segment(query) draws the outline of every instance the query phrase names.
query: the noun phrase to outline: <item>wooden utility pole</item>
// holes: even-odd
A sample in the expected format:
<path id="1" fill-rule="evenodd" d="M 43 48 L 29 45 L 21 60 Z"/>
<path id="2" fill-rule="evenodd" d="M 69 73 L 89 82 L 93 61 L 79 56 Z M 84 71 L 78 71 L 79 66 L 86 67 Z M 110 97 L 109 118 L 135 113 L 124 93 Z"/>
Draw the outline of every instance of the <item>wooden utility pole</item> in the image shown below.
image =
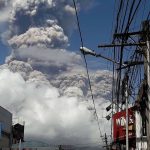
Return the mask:
<path id="1" fill-rule="evenodd" d="M 146 120 L 147 136 L 147 150 L 150 150 L 150 65 L 149 67 L 150 63 L 150 22 L 148 21 L 144 21 L 143 24 L 143 31 L 145 31 L 145 34 L 143 34 L 142 39 L 144 41 L 146 41 L 146 45 L 147 46 L 143 47 L 144 55 L 144 79 L 146 83 L 147 90 L 146 93 L 147 93 L 146 98 L 147 96 L 146 105 Z"/>
<path id="2" fill-rule="evenodd" d="M 147 116 L 146 114 L 147 118 L 147 150 L 150 150 L 150 65 L 149 67 L 150 59 L 150 53 L 149 55 L 150 51 L 150 41 L 147 41 L 147 45 L 146 52 L 147 56 L 146 54 L 147 62 L 146 61 L 147 70 L 147 104 L 146 102 L 147 106 L 147 110 L 146 112 Z"/>

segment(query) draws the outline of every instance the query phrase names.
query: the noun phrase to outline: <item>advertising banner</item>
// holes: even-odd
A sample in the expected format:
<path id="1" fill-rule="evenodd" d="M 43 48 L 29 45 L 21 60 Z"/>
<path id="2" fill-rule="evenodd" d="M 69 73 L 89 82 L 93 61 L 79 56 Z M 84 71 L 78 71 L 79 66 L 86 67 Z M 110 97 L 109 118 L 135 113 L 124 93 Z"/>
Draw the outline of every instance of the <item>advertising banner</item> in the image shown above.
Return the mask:
<path id="1" fill-rule="evenodd" d="M 116 141 L 125 140 L 126 136 L 126 111 L 124 110 L 120 112 L 117 112 L 117 113 L 113 115 L 113 137 L 114 141 Z M 128 111 L 129 129 L 129 138 L 131 138 L 135 137 L 135 115 L 133 111 L 132 112 L 132 108 L 129 108 Z"/>

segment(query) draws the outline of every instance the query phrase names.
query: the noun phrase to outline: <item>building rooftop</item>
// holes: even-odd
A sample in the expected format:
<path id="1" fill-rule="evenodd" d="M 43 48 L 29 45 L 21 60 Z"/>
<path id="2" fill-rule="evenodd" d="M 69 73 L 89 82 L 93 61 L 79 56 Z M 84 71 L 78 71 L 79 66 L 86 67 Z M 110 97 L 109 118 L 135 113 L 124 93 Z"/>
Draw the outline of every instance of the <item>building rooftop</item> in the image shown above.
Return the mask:
<path id="1" fill-rule="evenodd" d="M 58 150 L 58 146 L 52 146 L 46 143 L 39 141 L 24 141 L 26 142 L 22 142 L 21 145 L 22 148 L 38 148 L 38 149 L 42 148 L 43 150 L 43 148 L 48 149 L 48 148 L 52 150 Z M 12 148 L 18 148 L 19 147 L 19 143 L 15 144 L 14 145 L 13 143 Z"/>

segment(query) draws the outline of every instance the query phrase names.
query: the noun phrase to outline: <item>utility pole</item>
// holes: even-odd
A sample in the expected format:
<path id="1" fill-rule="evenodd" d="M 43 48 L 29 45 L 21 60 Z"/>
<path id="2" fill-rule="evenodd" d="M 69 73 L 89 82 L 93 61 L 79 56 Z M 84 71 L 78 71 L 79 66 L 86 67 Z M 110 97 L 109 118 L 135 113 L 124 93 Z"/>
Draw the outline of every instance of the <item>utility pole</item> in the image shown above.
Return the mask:
<path id="1" fill-rule="evenodd" d="M 125 96 L 126 110 L 126 150 L 130 149 L 129 148 L 129 144 L 128 131 L 129 131 L 128 128 L 129 123 L 127 122 L 129 122 L 128 119 L 128 76 L 126 73 L 125 78 Z"/>
<path id="2" fill-rule="evenodd" d="M 63 150 L 62 147 L 62 145 L 59 145 L 59 150 Z"/>
<path id="3" fill-rule="evenodd" d="M 150 63 L 149 65 L 150 61 L 150 22 L 148 21 L 144 21 L 143 24 L 143 30 L 145 34 L 143 34 L 142 39 L 144 41 L 146 41 L 146 45 L 147 46 L 143 47 L 144 55 L 144 78 L 146 83 L 147 91 L 146 90 L 147 94 L 146 107 L 146 121 L 147 137 L 147 150 L 150 150 L 150 65 L 149 67 Z"/>
<path id="4" fill-rule="evenodd" d="M 129 133 L 128 135 L 129 129 L 129 119 L 128 115 L 129 117 L 128 112 L 128 96 L 129 98 L 128 93 L 128 81 L 129 79 L 128 72 L 126 72 L 124 78 L 122 82 L 122 86 L 123 90 L 122 88 L 124 94 L 122 95 L 126 98 L 124 99 L 125 103 L 126 113 L 125 112 L 126 116 L 125 114 L 126 120 L 126 150 L 130 149 L 129 148 L 129 136 L 128 138 Z"/>
<path id="5" fill-rule="evenodd" d="M 150 54 L 149 56 L 150 48 L 150 41 L 147 41 L 147 50 L 146 48 L 147 56 L 147 64 L 146 62 L 147 66 L 147 99 L 148 97 L 147 104 L 147 150 L 150 150 L 150 70 L 148 69 L 150 69 L 149 65 L 150 61 Z"/>
<path id="6" fill-rule="evenodd" d="M 105 132 L 105 140 L 106 146 L 106 150 L 109 150 L 108 145 L 107 136 Z"/>
<path id="7" fill-rule="evenodd" d="M 115 44 L 117 43 L 109 44 L 104 44 L 98 45 L 98 48 L 110 48 L 115 47 L 113 48 L 117 47 L 121 47 L 119 48 L 131 46 L 133 47 L 133 46 L 135 47 L 140 46 L 138 47 L 142 46 L 146 46 L 146 42 L 145 41 L 137 42 L 133 41 L 135 42 L 130 43 L 126 42 L 124 42 L 117 44 L 119 43 Z M 120 67 L 116 69 L 117 71 L 128 68 L 132 66 L 141 65 L 143 65 L 143 62 L 139 61 L 141 62 L 137 61 L 130 61 L 132 62 L 123 63 L 119 66 Z M 133 36 L 142 34 L 144 32 L 138 31 L 136 32 L 122 33 L 118 33 L 114 34 L 114 38 L 118 38 L 116 39 L 120 38 L 122 40 L 124 37 L 129 36 Z M 118 97 L 117 100 L 116 111 L 120 110 L 119 109 L 119 107 L 118 107 L 120 102 L 119 101 Z M 118 94 L 120 94 L 119 92 L 119 88 L 118 90 L 117 88 Z M 116 62 L 115 59 L 114 62 Z M 117 62 L 116 64 L 118 64 Z"/>
<path id="8" fill-rule="evenodd" d="M 136 36 L 141 36 L 141 39 L 137 42 L 133 40 L 133 43 L 120 43 L 114 44 L 116 43 L 110 44 L 105 44 L 97 46 L 100 48 L 108 47 L 120 47 L 125 46 L 123 47 L 134 46 L 139 48 L 134 52 L 136 52 L 144 55 L 144 62 L 142 61 L 129 61 L 123 62 L 122 66 L 116 69 L 116 70 L 125 69 L 129 69 L 133 66 L 139 65 L 143 65 L 144 63 L 144 78 L 146 83 L 147 89 L 146 93 L 147 91 L 146 97 L 147 95 L 146 108 L 146 118 L 147 140 L 147 150 L 150 150 L 150 21 L 144 21 L 143 23 L 143 27 L 142 31 L 133 32 L 125 33 L 120 33 L 114 34 L 114 38 L 118 38 L 122 39 L 125 36 L 130 36 L 132 40 L 132 36 L 138 35 Z M 127 74 L 125 77 L 124 95 L 125 99 L 126 111 L 126 150 L 129 150 L 129 128 L 128 107 L 128 101 L 129 97 L 128 88 L 128 83 L 129 77 Z M 117 104 L 118 106 L 118 103 Z"/>

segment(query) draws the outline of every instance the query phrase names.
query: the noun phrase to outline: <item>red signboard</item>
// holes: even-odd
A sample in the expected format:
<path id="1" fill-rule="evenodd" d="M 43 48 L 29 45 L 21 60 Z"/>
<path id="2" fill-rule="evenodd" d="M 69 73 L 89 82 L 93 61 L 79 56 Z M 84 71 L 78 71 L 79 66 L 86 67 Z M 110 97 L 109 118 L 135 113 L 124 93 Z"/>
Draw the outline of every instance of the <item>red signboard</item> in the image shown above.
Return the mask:
<path id="1" fill-rule="evenodd" d="M 113 137 L 114 141 L 118 141 L 125 140 L 126 136 L 126 112 L 125 110 L 120 112 L 119 112 L 113 115 Z M 135 123 L 135 116 L 133 110 L 132 112 L 132 108 L 129 108 L 128 110 L 129 128 L 129 138 L 133 138 L 135 135 L 135 129 L 134 131 Z"/>

